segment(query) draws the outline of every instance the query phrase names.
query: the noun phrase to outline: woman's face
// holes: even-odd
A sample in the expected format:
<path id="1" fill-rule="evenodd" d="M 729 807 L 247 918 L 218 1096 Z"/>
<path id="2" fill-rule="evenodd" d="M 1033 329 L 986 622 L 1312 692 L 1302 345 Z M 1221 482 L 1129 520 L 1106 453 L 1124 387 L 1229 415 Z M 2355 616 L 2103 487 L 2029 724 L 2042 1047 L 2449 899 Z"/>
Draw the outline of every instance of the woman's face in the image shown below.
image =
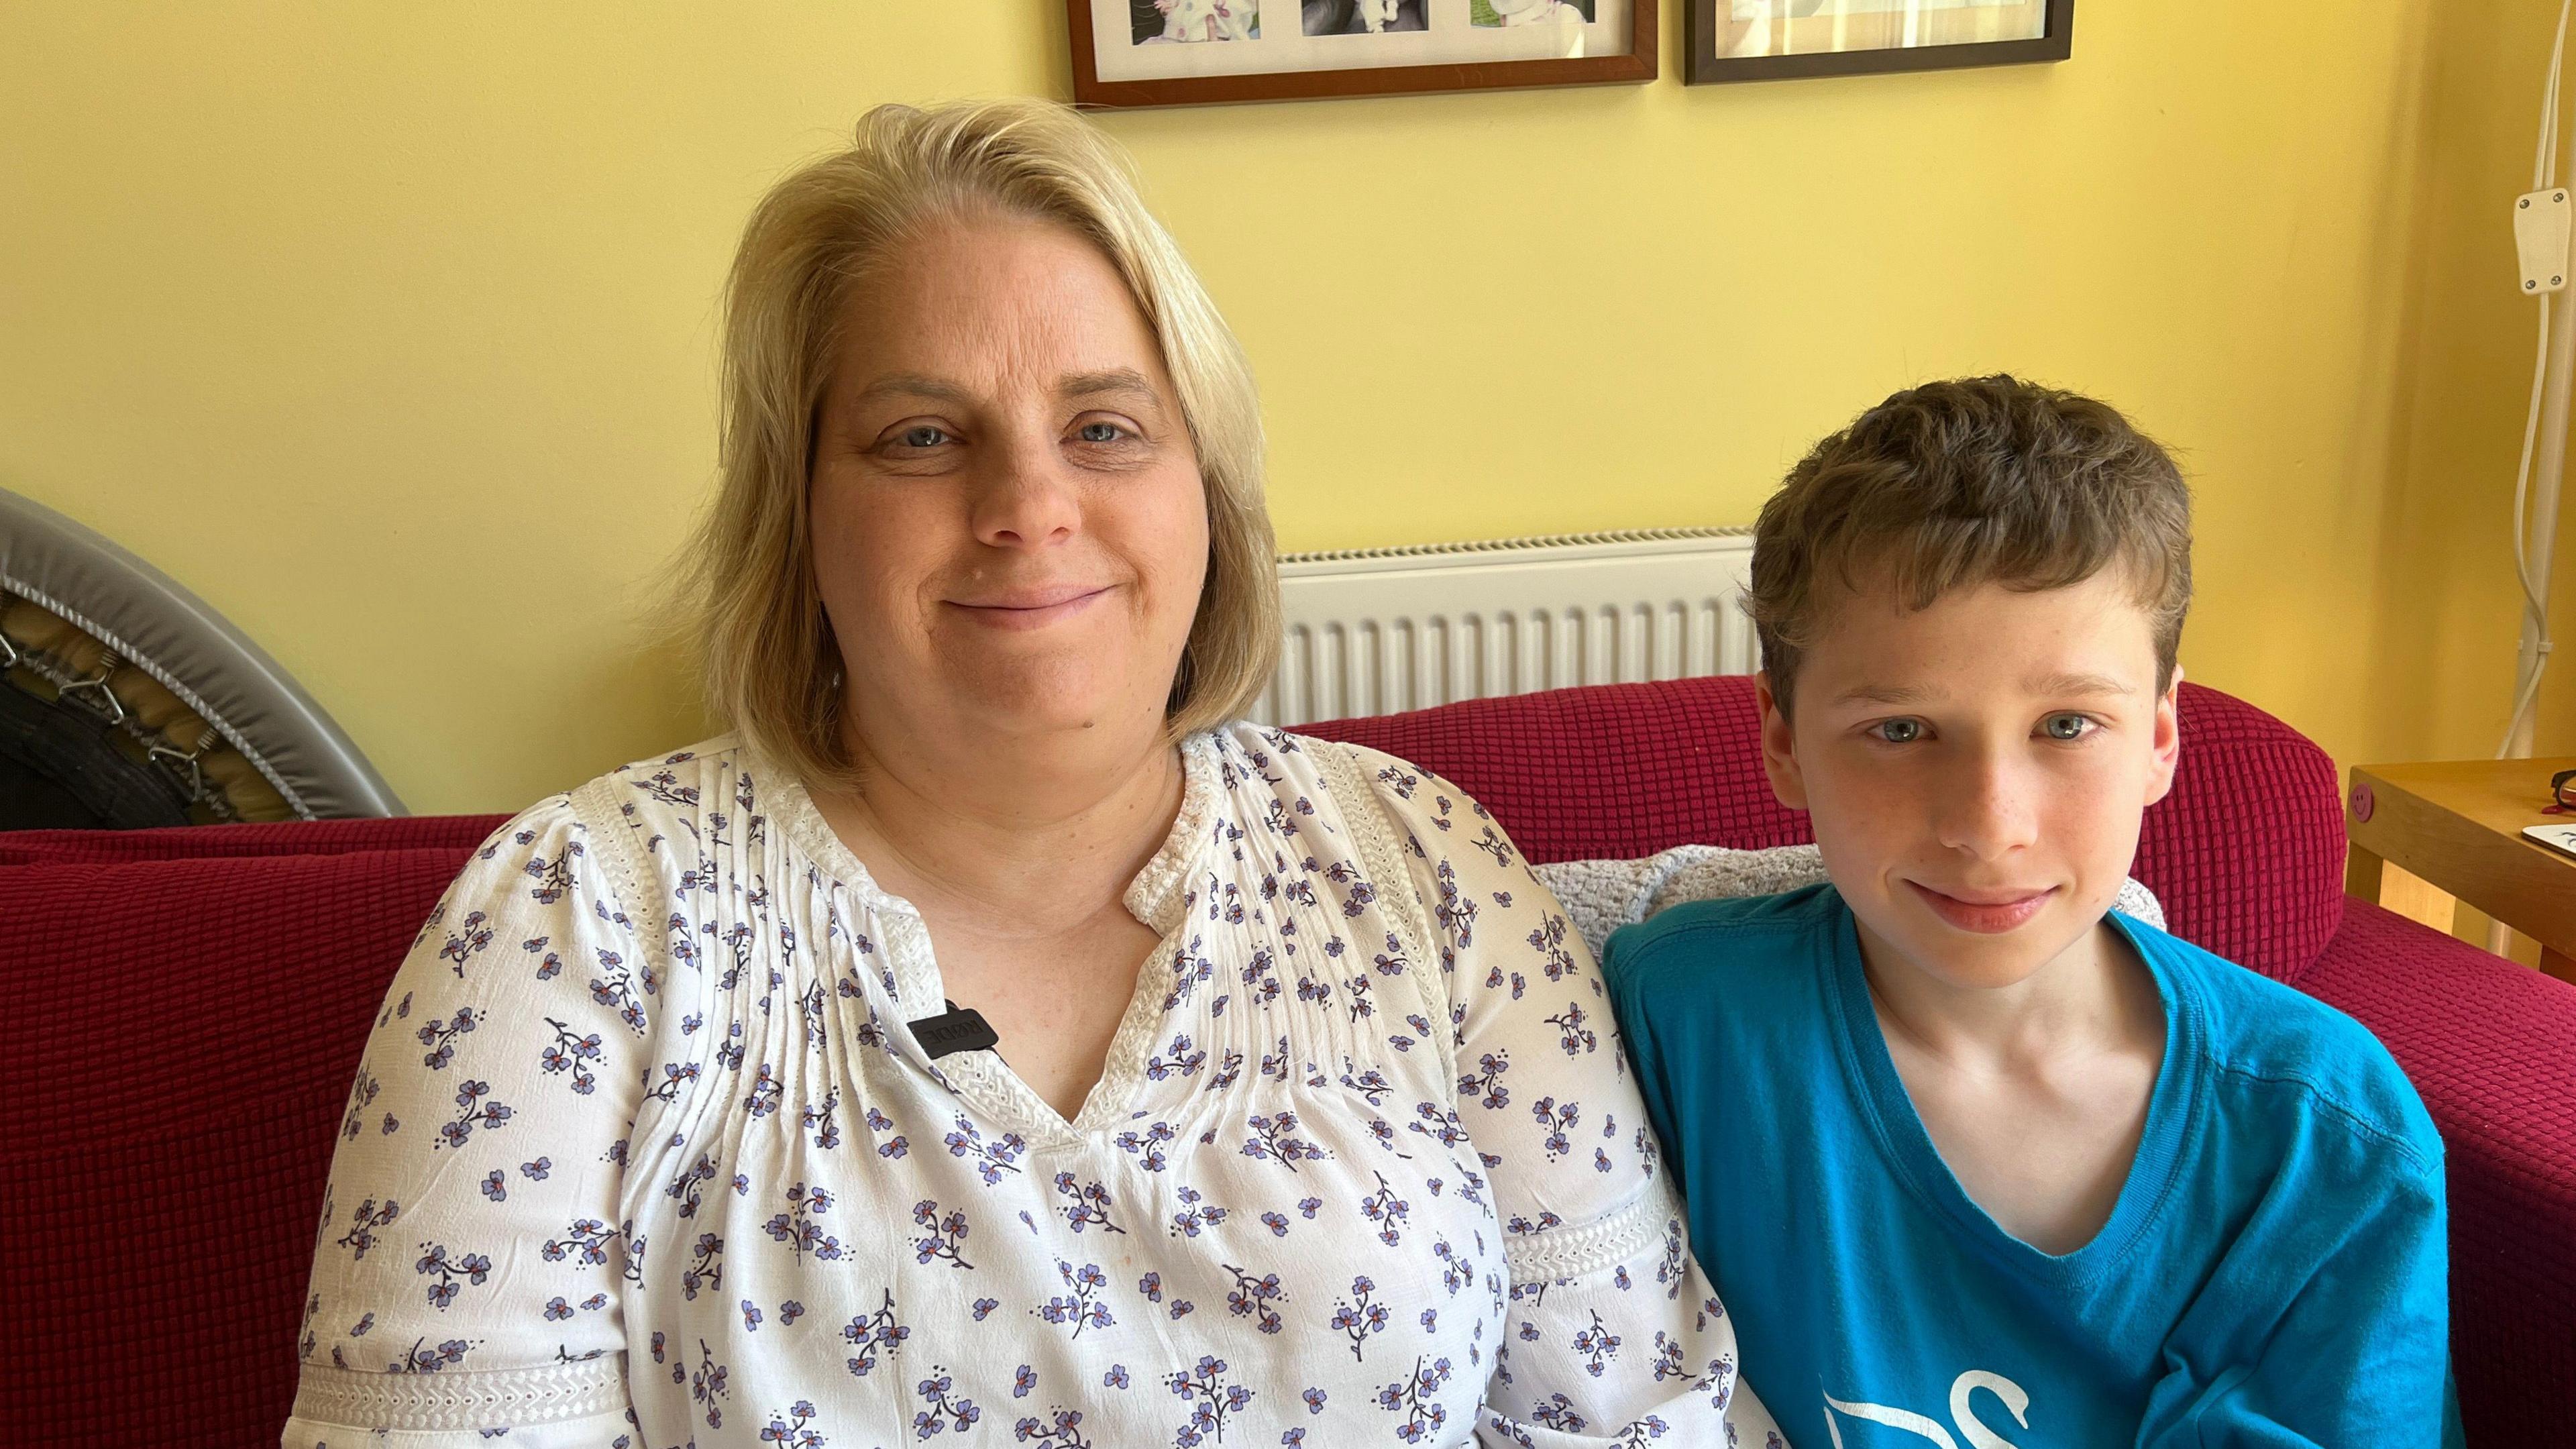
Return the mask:
<path id="1" fill-rule="evenodd" d="M 1187 426 L 1152 332 L 1111 263 L 1084 239 L 1052 223 L 981 216 L 936 226 L 890 257 L 853 294 L 820 410 L 809 499 L 817 582 L 846 664 L 851 723 L 881 748 L 884 730 L 936 742 L 1090 729 L 1158 730 L 1204 582 L 1210 543 L 1204 490 Z"/>

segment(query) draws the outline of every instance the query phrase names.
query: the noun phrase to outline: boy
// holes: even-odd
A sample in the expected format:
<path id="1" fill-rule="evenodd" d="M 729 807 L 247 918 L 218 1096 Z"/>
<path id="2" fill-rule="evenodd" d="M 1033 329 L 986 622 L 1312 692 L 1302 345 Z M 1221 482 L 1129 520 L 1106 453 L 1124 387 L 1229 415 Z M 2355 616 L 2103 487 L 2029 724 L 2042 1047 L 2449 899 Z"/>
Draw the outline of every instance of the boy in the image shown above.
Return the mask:
<path id="1" fill-rule="evenodd" d="M 1800 1449 L 2134 1445 L 2393 1446 L 2457 1442 L 2448 1400 L 2442 1147 L 2421 1104 L 2383 1047 L 2333 1008 L 2109 910 L 2133 857 L 2143 809 L 2168 792 L 2177 760 L 2176 649 L 2189 592 L 2188 491 L 2167 455 L 2102 403 L 1997 377 L 1931 384 L 1896 395 L 1811 451 L 1759 516 L 1749 599 L 1766 665 L 1758 685 L 1765 766 L 1778 799 L 1810 814 L 1829 883 L 1778 897 L 1693 903 L 1616 933 L 1604 962 L 1646 1101 L 1689 1202 L 1692 1237 L 1739 1332 L 1745 1373 Z"/>

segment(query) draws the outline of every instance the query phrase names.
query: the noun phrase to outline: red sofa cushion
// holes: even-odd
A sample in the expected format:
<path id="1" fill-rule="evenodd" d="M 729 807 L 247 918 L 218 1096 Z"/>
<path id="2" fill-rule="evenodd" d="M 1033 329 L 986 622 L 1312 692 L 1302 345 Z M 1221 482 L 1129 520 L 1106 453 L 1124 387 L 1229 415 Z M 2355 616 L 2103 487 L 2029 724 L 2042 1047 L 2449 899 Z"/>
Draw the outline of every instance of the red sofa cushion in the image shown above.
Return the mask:
<path id="1" fill-rule="evenodd" d="M 19 1127 L 0 1137 L 0 1214 L 12 1256 L 0 1290 L 10 1387 L 3 1440 L 15 1444 L 87 1442 L 111 1422 L 146 1442 L 273 1446 L 294 1393 L 296 1342 L 325 1178 L 359 1054 L 392 972 L 471 845 L 430 848 L 0 868 L 0 1093 Z M 447 824 L 405 821 L 395 835 L 453 835 Z"/>
<path id="2" fill-rule="evenodd" d="M 2576 1406 L 2576 988 L 2472 947 L 2372 904 L 2347 900 L 2343 924 L 2328 950 L 2300 980 L 2302 988 L 2369 1025 L 2404 1069 L 2439 1127 L 2445 1144 L 2450 1222 L 2454 1370 L 2472 1443 L 2503 1445 L 2576 1444 L 2569 1411 Z"/>
<path id="3" fill-rule="evenodd" d="M 294 1392 L 294 1350 L 323 1185 L 359 1051 L 391 973 L 443 887 L 501 816 L 0 837 L 0 1084 L 33 1127 L 0 1138 L 0 1211 L 17 1269 L 0 1277 L 11 1385 L 8 1443 L 90 1442 L 105 1419 L 150 1441 L 272 1445 Z M 2500 1443 L 2567 1442 L 2559 1421 L 2576 1375 L 2576 1254 L 2576 992 L 2340 896 L 2340 798 L 2331 764 L 2287 727 L 2225 695 L 2185 688 L 2183 765 L 2173 798 L 2149 813 L 2135 873 L 2157 890 L 2180 933 L 2341 1004 L 2388 1039 L 2450 1139 L 2461 1391 L 2472 1432 Z M 1312 728 L 1405 755 L 1484 799 L 1536 860 L 1638 855 L 1687 841 L 1761 847 L 1806 839 L 1805 820 L 1771 801 L 1755 758 L 1750 683 L 1722 679 L 1555 693 Z"/>
<path id="4" fill-rule="evenodd" d="M 101 864 L 197 858 L 343 854 L 358 851 L 437 849 L 461 853 L 476 846 L 509 817 L 501 814 L 265 823 L 130 830 L 36 831 L 0 833 L 0 866 Z"/>
<path id="5" fill-rule="evenodd" d="M 1751 678 L 1731 676 L 1573 690 L 1466 702 L 1424 711 L 1303 726 L 1303 732 L 1384 750 L 1446 777 L 1493 810 L 1533 861 L 1633 857 L 1688 842 L 1754 848 L 1811 842 L 1808 820 L 1772 798 L 1757 752 L 1758 720 Z M 2332 760 L 2297 731 L 2239 699 L 2186 683 L 2179 702 L 2184 746 L 2171 795 L 2147 812 L 2133 874 L 2158 895 L 2174 933 L 2238 963 L 2294 982 L 2342 923 L 2344 836 L 2337 776 Z"/>

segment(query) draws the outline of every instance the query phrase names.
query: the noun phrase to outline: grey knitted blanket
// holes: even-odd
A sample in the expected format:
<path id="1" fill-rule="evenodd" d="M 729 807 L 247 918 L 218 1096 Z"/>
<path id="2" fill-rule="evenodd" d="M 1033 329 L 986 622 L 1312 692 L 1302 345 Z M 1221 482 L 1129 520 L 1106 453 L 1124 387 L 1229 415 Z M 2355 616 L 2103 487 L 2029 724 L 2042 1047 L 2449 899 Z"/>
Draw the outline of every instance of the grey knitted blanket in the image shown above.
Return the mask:
<path id="1" fill-rule="evenodd" d="M 1704 845 L 1683 845 L 1643 859 L 1570 861 L 1534 866 L 1535 873 L 1564 906 L 1569 919 L 1598 958 L 1608 935 L 1618 927 L 1645 919 L 1672 906 L 1703 899 L 1748 897 L 1793 891 L 1826 879 L 1818 848 L 1811 845 L 1747 851 Z M 2159 901 L 2142 884 L 2131 878 L 2123 884 L 2114 908 L 2161 929 L 2165 926 Z"/>

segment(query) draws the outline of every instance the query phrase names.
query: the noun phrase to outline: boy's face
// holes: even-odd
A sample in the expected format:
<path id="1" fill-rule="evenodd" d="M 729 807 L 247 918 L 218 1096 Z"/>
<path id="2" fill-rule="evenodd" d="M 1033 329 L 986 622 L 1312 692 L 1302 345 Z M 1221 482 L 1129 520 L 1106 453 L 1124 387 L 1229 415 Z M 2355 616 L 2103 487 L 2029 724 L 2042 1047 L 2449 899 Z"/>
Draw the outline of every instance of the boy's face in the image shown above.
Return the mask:
<path id="1" fill-rule="evenodd" d="M 2178 748 L 2174 688 L 2158 692 L 2151 620 L 2120 571 L 2110 568 L 2074 586 L 2026 593 L 1991 584 L 1957 592 L 1909 614 L 1885 585 L 1829 599 L 1826 627 L 1805 654 L 1794 680 L 1794 725 L 1781 714 L 1767 675 L 1759 681 L 1766 771 L 1782 803 L 1809 812 L 1828 873 L 1854 912 L 1874 960 L 1887 949 L 1953 987 L 2006 987 L 2023 981 L 2089 936 L 2115 899 L 2134 856 L 2143 810 L 2169 791 Z"/>

